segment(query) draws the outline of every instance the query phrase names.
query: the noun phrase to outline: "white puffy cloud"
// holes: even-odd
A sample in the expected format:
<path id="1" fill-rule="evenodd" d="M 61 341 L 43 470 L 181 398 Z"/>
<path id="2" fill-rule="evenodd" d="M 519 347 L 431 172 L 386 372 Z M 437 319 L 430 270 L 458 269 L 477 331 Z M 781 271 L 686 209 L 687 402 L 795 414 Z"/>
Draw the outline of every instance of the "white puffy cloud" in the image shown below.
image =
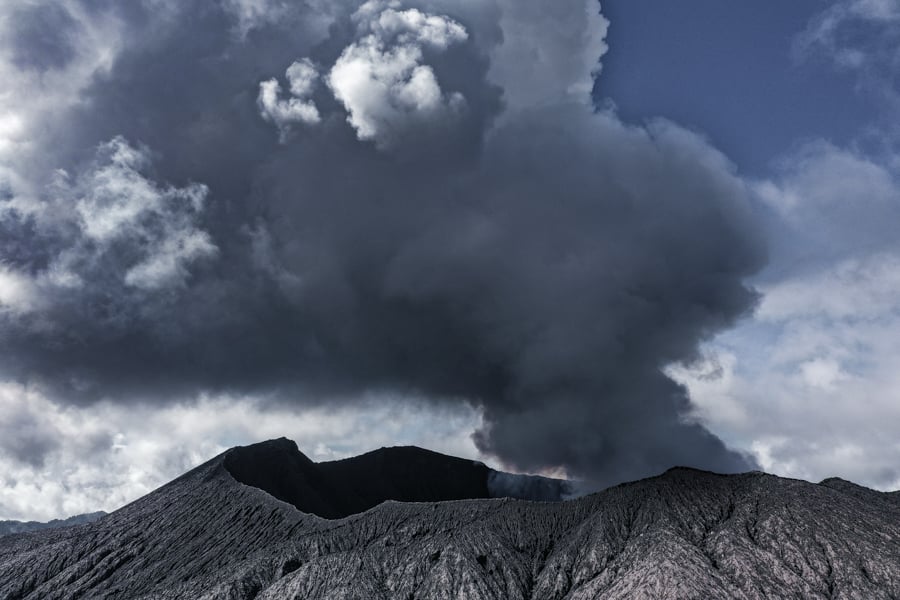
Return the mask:
<path id="1" fill-rule="evenodd" d="M 125 284 L 144 289 L 156 289 L 175 284 L 183 284 L 188 275 L 187 265 L 198 259 L 215 255 L 217 249 L 206 232 L 192 228 L 174 228 L 161 239 L 144 260 L 129 268 L 124 277 Z"/>
<path id="2" fill-rule="evenodd" d="M 182 188 L 159 184 L 145 177 L 142 172 L 149 166 L 150 157 L 148 149 L 132 146 L 122 138 L 116 138 L 98 148 L 98 161 L 71 186 L 58 188 L 61 193 L 74 195 L 77 221 L 83 237 L 74 242 L 76 249 L 59 257 L 52 267 L 63 273 L 77 271 L 80 267 L 75 262 L 86 263 L 85 254 L 109 252 L 114 244 L 121 242 L 132 246 L 138 258 L 125 265 L 124 282 L 135 287 L 149 289 L 182 284 L 188 275 L 188 265 L 197 260 L 214 256 L 217 250 L 209 235 L 197 226 L 196 219 L 203 209 L 208 190 L 203 184 L 191 184 Z"/>
<path id="3" fill-rule="evenodd" d="M 841 365 L 835 359 L 816 357 L 800 365 L 801 374 L 807 385 L 811 387 L 829 391 L 834 389 L 836 384 L 847 377 L 843 371 Z"/>
<path id="4" fill-rule="evenodd" d="M 460 92 L 444 93 L 433 68 L 424 62 L 426 52 L 443 52 L 451 45 L 465 42 L 469 35 L 463 26 L 449 17 L 427 13 L 414 8 L 399 11 L 399 3 L 371 0 L 362 5 L 353 15 L 358 37 L 344 49 L 324 78 L 329 88 L 348 113 L 347 120 L 355 129 L 360 140 L 373 140 L 380 149 L 392 147 L 406 136 L 444 130 L 455 122 L 467 105 Z M 320 74 L 309 59 L 304 58 L 294 62 L 287 70 L 291 98 L 280 99 L 282 89 L 276 78 L 261 82 L 258 101 L 261 117 L 277 126 L 281 142 L 287 141 L 295 123 L 317 124 L 322 118 L 311 97 Z"/>
<path id="5" fill-rule="evenodd" d="M 900 418 L 900 343 L 900 303 L 876 317 L 834 319 L 805 310 L 776 319 L 758 318 L 723 336 L 707 348 L 708 359 L 690 368 L 672 369 L 672 373 L 689 388 L 697 417 L 722 437 L 751 450 L 762 467 L 771 473 L 817 481 L 833 475 L 886 490 L 900 489 L 900 447 L 896 435 L 896 424 Z M 840 293 L 840 286 L 834 286 L 827 293 Z"/>
<path id="6" fill-rule="evenodd" d="M 0 265 L 0 313 L 7 311 L 17 314 L 28 312 L 34 309 L 39 301 L 38 289 L 30 277 Z"/>
<path id="7" fill-rule="evenodd" d="M 258 102 L 261 116 L 277 126 L 279 133 L 279 138 L 282 143 L 286 142 L 295 124 L 316 124 L 322 119 L 315 104 L 310 98 L 315 89 L 319 76 L 317 69 L 308 58 L 293 62 L 286 72 L 291 96 L 287 99 L 281 99 L 281 86 L 275 78 L 260 83 Z"/>
<path id="8" fill-rule="evenodd" d="M 286 70 L 286 76 L 289 82 L 291 93 L 296 97 L 301 98 L 308 97 L 313 91 L 318 78 L 318 73 L 314 65 L 307 59 L 296 61 Z"/>
<path id="9" fill-rule="evenodd" d="M 356 18 L 363 30 L 368 29 L 382 41 L 386 42 L 394 38 L 399 44 L 420 43 L 436 49 L 445 49 L 452 44 L 466 41 L 468 34 L 463 26 L 447 17 L 424 13 L 416 8 L 398 11 L 399 2 L 386 3 L 378 0 L 369 0 L 357 13 Z"/>
<path id="10" fill-rule="evenodd" d="M 378 147 L 387 148 L 415 130 L 441 129 L 451 125 L 466 106 L 465 98 L 459 92 L 443 93 L 432 66 L 425 64 L 423 50 L 441 51 L 453 44 L 465 41 L 468 35 L 463 26 L 447 17 L 424 13 L 415 9 L 396 11 L 397 3 L 388 3 L 372 0 L 362 6 L 355 16 L 362 38 L 345 48 L 328 75 L 328 85 L 349 113 L 347 118 L 361 140 L 374 140 Z"/>
<path id="11" fill-rule="evenodd" d="M 900 303 L 900 252 L 885 251 L 860 259 L 854 258 L 846 259 L 815 272 L 788 278 L 766 289 L 766 295 L 758 313 L 758 318 L 769 321 L 788 320 L 794 317 L 819 317 L 832 320 L 854 319 L 862 321 L 890 316 Z"/>
<path id="12" fill-rule="evenodd" d="M 758 188 L 763 200 L 786 217 L 795 221 L 806 221 L 819 215 L 823 219 L 832 219 L 836 210 L 859 214 L 859 206 L 864 205 L 864 216 L 868 216 L 873 210 L 898 209 L 896 196 L 897 184 L 896 178 L 888 167 L 851 149 L 841 148 L 822 140 L 809 142 L 781 162 L 782 175 L 777 182 L 770 181 L 762 182 Z"/>
<path id="13" fill-rule="evenodd" d="M 547 2 L 543 0 L 502 0 L 497 3 L 501 12 L 500 25 L 504 38 L 492 52 L 489 76 L 504 89 L 504 100 L 510 109 L 525 108 L 561 102 L 590 103 L 594 78 L 599 74 L 601 67 L 600 59 L 608 49 L 605 40 L 610 22 L 600 13 L 600 4 L 595 0 L 572 0 L 565 2 Z"/>
<path id="14" fill-rule="evenodd" d="M 781 161 L 776 180 L 757 183 L 755 187 L 761 201 L 776 213 L 791 231 L 788 242 L 796 246 L 805 245 L 809 254 L 839 254 L 868 252 L 894 238 L 893 223 L 900 219 L 900 201 L 897 196 L 900 182 L 889 157 L 873 158 L 851 148 L 841 148 L 822 140 L 807 143 Z"/>

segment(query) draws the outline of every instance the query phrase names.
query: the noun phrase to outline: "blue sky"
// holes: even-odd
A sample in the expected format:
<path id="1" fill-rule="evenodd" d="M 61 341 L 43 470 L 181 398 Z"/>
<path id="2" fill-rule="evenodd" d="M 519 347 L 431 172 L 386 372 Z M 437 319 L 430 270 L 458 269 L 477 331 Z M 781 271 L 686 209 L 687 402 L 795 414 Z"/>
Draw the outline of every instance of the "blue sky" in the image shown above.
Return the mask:
<path id="1" fill-rule="evenodd" d="M 686 2 L 607 0 L 602 9 L 611 22 L 603 71 L 594 92 L 598 100 L 610 98 L 627 121 L 639 121 L 661 116 L 704 132 L 746 175 L 768 176 L 776 159 L 804 140 L 822 137 L 842 146 L 852 141 L 871 121 L 879 103 L 857 89 L 853 75 L 833 69 L 827 59 L 812 56 L 802 61 L 794 52 L 797 36 L 830 3 L 820 0 L 799 0 L 788 2 L 722 2 L 714 0 L 694 0 Z"/>
<path id="2" fill-rule="evenodd" d="M 900 489 L 900 244 L 895 233 L 900 221 L 900 6 L 893 0 L 683 0 L 603 0 L 540 0 L 343 0 L 297 3 L 274 0 L 227 0 L 206 4 L 146 0 L 123 6 L 98 0 L 39 0 L 0 8 L 0 137 L 0 388 L 0 518 L 46 519 L 120 506 L 230 446 L 285 435 L 318 461 L 394 444 L 415 444 L 517 470 L 591 478 L 600 485 L 648 475 L 678 463 L 725 471 L 755 468 L 814 481 L 835 475 L 882 489 Z"/>

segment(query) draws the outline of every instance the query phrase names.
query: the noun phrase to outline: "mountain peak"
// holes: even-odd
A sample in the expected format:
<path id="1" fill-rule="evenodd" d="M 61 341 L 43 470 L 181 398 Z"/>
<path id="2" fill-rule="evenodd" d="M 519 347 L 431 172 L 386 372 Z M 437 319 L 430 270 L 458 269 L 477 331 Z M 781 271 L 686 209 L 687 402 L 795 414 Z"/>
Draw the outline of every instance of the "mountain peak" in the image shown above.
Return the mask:
<path id="1" fill-rule="evenodd" d="M 451 456 L 415 446 L 383 447 L 358 456 L 339 460 L 315 463 L 299 451 L 295 442 L 284 437 L 229 450 L 225 455 L 223 463 L 227 471 L 239 482 L 262 490 L 302 511 L 330 519 L 341 518 L 368 510 L 387 500 L 407 502 L 430 502 L 501 497 L 542 500 L 562 500 L 569 488 L 562 482 L 551 479 L 504 474 L 491 469 L 481 462 Z"/>

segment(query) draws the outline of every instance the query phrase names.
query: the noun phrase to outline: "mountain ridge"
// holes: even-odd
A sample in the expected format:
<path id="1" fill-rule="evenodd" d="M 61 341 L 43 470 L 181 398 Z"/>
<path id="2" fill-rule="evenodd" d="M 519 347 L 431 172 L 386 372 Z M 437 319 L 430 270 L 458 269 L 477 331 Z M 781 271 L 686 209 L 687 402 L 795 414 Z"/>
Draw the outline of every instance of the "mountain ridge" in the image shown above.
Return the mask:
<path id="1" fill-rule="evenodd" d="M 442 501 L 510 497 L 521 499 L 560 500 L 572 493 L 569 482 L 541 477 L 517 475 L 499 472 L 478 461 L 455 457 L 414 446 L 383 447 L 352 457 L 332 461 L 314 462 L 303 454 L 294 442 L 284 437 L 257 444 L 233 448 L 225 453 L 223 465 L 237 481 L 263 490 L 305 512 L 331 519 L 341 518 L 366 511 L 385 501 L 415 502 Z"/>
<path id="2" fill-rule="evenodd" d="M 95 511 L 97 512 L 85 513 L 71 516 L 66 518 L 54 519 L 44 522 L 36 521 L 0 520 L 0 536 L 37 531 L 47 529 L 72 526 L 94 521 L 108 514 L 104 511 Z"/>
<path id="3" fill-rule="evenodd" d="M 258 600 L 295 598 L 364 600 L 463 598 L 481 600 L 672 598 L 768 598 L 777 597 L 886 599 L 900 597 L 900 508 L 877 492 L 854 494 L 833 487 L 759 473 L 722 475 L 689 469 L 673 469 L 655 477 L 617 486 L 581 498 L 555 503 L 496 498 L 410 503 L 388 501 L 338 520 L 306 513 L 262 490 L 239 482 L 224 467 L 226 452 L 96 523 L 59 530 L 0 538 L 0 599 L 33 600 L 44 598 Z"/>

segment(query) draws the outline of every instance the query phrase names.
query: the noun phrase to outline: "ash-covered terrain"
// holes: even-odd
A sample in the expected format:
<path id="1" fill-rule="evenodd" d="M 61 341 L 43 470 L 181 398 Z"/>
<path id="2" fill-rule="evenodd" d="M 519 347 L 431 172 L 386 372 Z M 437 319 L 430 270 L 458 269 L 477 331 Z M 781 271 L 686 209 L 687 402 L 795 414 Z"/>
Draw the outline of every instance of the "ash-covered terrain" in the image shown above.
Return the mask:
<path id="1" fill-rule="evenodd" d="M 145 497 L 89 525 L 0 537 L 0 599 L 78 599 L 423 599 L 813 598 L 900 599 L 900 494 L 876 492 L 835 478 L 815 484 L 755 472 L 728 476 L 681 468 L 574 500 L 554 502 L 492 497 L 505 493 L 521 497 L 558 498 L 568 492 L 563 482 L 498 475 L 483 464 L 412 448 L 384 449 L 343 461 L 315 464 L 284 439 L 229 450 Z"/>

